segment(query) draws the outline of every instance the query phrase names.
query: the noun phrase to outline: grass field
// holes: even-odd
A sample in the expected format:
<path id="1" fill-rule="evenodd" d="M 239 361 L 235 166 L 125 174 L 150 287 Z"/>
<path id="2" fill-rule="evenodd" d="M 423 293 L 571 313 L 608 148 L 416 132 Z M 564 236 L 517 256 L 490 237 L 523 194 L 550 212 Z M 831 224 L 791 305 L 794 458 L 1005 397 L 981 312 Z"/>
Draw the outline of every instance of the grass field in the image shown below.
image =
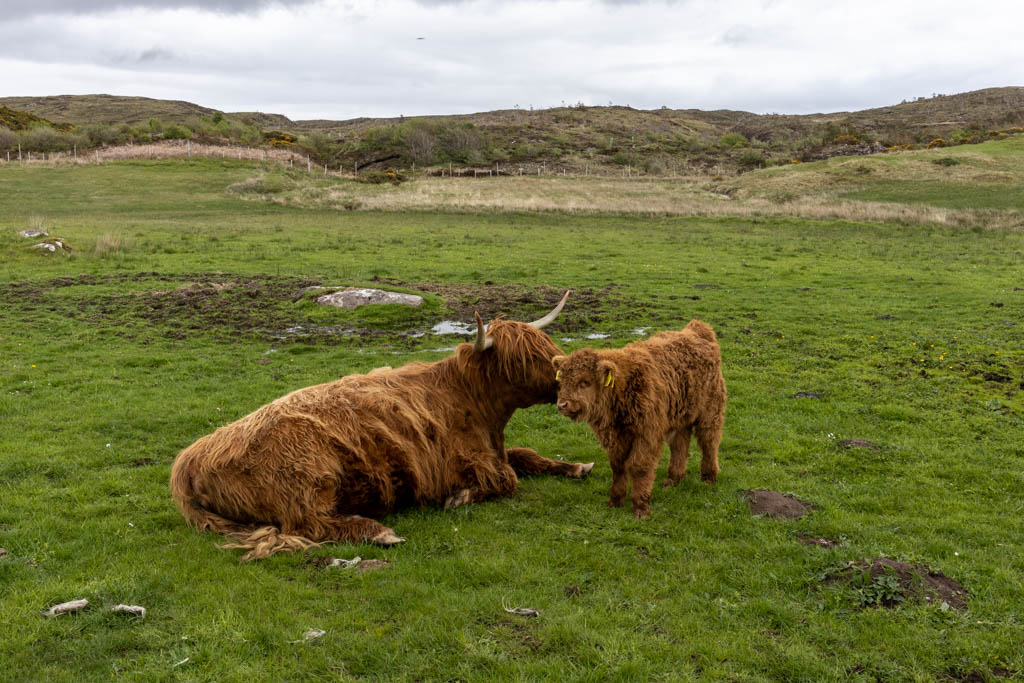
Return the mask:
<path id="1" fill-rule="evenodd" d="M 196 160 L 53 168 L 0 165 L 0 518 L 1 678 L 12 680 L 729 680 L 992 680 L 1024 673 L 1024 497 L 1024 232 L 1015 229 L 762 215 L 701 217 L 624 212 L 347 210 L 246 200 L 228 187 L 275 172 L 247 162 Z M 430 508 L 400 511 L 384 520 L 409 542 L 391 549 L 338 545 L 245 565 L 214 536 L 187 529 L 167 493 L 168 468 L 177 452 L 201 436 L 294 389 L 380 366 L 443 358 L 462 337 L 409 335 L 475 308 L 528 320 L 547 309 L 549 294 L 567 286 L 577 291 L 551 333 L 563 349 L 616 345 L 702 317 L 720 333 L 729 398 L 719 483 L 712 488 L 692 479 L 669 491 L 656 487 L 649 520 L 605 507 L 611 472 L 591 432 L 542 405 L 516 414 L 507 432 L 508 444 L 533 446 L 547 456 L 599 463 L 588 480 L 524 479 L 514 497 L 448 511 Z M 883 609 L 879 583 L 833 581 L 852 560 L 883 557 L 924 564 L 960 583 L 968 596 L 963 610 L 907 599 Z M 294 294 L 308 285 L 376 280 L 431 293 L 424 313 L 324 311 Z M 755 488 L 790 493 L 819 507 L 803 518 L 783 522 L 751 515 L 740 493 Z M 41 226 L 73 247 L 72 255 L 42 255 L 18 231 Z M 958 207 L 991 208 L 984 180 L 958 180 Z M 878 184 L 867 199 L 927 203 L 946 191 L 900 194 L 899 184 Z M 357 556 L 391 562 L 379 571 L 328 569 L 322 558 Z M 91 603 L 79 614 L 43 618 L 48 606 L 82 597 Z M 108 610 L 119 602 L 148 608 L 142 620 Z M 536 619 L 506 613 L 502 605 L 539 609 Z M 834 540 L 831 549 L 804 544 L 801 537 Z M 850 439 L 872 442 L 876 448 L 843 448 Z M 327 632 L 303 643 L 308 628 Z"/>

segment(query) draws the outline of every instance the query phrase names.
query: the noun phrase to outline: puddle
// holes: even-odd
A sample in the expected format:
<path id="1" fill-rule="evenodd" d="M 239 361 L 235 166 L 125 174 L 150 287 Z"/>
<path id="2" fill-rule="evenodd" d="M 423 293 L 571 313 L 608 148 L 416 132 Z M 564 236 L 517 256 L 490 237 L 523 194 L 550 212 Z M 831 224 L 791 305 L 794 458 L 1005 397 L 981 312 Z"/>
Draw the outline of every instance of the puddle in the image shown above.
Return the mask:
<path id="1" fill-rule="evenodd" d="M 446 320 L 434 325 L 431 329 L 431 333 L 436 335 L 451 334 L 467 335 L 476 333 L 476 325 L 472 324 L 455 321 Z"/>
<path id="2" fill-rule="evenodd" d="M 588 340 L 605 339 L 610 337 L 612 335 L 601 333 L 592 333 L 584 336 L 583 338 Z"/>

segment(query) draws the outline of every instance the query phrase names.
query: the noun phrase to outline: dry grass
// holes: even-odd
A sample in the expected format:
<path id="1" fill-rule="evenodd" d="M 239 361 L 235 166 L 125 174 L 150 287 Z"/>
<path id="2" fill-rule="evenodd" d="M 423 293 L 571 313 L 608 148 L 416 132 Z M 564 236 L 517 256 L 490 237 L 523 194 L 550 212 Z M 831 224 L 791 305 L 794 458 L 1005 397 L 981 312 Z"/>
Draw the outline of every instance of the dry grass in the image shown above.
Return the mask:
<path id="1" fill-rule="evenodd" d="M 177 159 L 193 157 L 202 158 L 218 158 L 279 163 L 290 167 L 305 168 L 307 161 L 306 156 L 289 150 L 201 144 L 182 140 L 168 140 L 148 144 L 112 146 L 85 151 L 56 152 L 44 155 L 33 154 L 31 160 L 26 155 L 21 162 L 12 159 L 10 163 L 50 166 L 99 163 L 112 161 Z"/>
<path id="2" fill-rule="evenodd" d="M 96 257 L 103 258 L 108 258 L 117 257 L 121 255 L 131 247 L 131 239 L 127 237 L 110 233 L 106 233 L 97 237 L 93 252 Z"/>
<path id="3" fill-rule="evenodd" d="M 362 210 L 399 211 L 411 210 L 510 211 L 557 211 L 578 214 L 612 213 L 646 215 L 689 215 L 709 217 L 742 217 L 791 216 L 819 220 L 841 220 L 861 222 L 889 222 L 974 227 L 1024 228 L 1024 212 L 982 209 L 951 209 L 921 205 L 846 200 L 838 198 L 838 189 L 827 190 L 819 178 L 799 178 L 787 188 L 793 195 L 782 201 L 772 196 L 755 196 L 754 192 L 735 199 L 720 191 L 721 183 L 702 177 L 674 179 L 614 179 L 587 177 L 528 177 L 475 179 L 427 178 L 397 186 L 364 186 L 341 178 L 299 185 L 297 189 L 279 194 L 271 200 L 284 205 L 345 209 L 355 201 Z"/>

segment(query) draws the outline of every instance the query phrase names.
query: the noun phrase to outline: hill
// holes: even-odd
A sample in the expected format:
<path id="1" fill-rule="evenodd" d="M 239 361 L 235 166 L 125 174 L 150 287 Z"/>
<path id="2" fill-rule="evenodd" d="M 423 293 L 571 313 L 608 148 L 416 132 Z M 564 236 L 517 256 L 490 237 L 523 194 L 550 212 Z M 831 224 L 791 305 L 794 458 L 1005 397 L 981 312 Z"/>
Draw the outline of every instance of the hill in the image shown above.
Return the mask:
<path id="1" fill-rule="evenodd" d="M 33 115 L 78 126 L 127 124 L 140 125 L 155 119 L 167 124 L 190 125 L 196 135 L 226 135 L 233 126 L 235 139 L 241 139 L 244 128 L 254 131 L 248 138 L 292 145 L 296 140 L 277 133 L 292 134 L 312 158 L 334 167 L 361 168 L 380 164 L 439 168 L 451 165 L 514 170 L 521 168 L 564 169 L 581 173 L 592 171 L 657 174 L 705 171 L 718 174 L 786 163 L 876 153 L 886 149 L 980 142 L 1024 124 L 1024 87 L 1005 87 L 929 97 L 875 109 L 803 115 L 764 114 L 727 110 L 668 109 L 640 110 L 619 106 L 574 106 L 535 110 L 511 109 L 462 115 L 294 121 L 280 114 L 256 112 L 222 112 L 187 102 L 104 95 L 0 98 L 0 104 Z M 213 119 L 220 129 L 198 123 Z"/>

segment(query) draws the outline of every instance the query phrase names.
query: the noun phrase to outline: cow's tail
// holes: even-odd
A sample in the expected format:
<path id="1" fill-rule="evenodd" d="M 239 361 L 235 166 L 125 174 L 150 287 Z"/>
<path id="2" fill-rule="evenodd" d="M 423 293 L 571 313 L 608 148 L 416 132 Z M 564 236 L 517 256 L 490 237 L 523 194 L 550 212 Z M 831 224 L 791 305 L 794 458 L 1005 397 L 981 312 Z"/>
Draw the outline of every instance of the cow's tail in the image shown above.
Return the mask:
<path id="1" fill-rule="evenodd" d="M 321 544 L 305 537 L 283 533 L 277 526 L 250 524 L 235 521 L 222 516 L 210 509 L 208 497 L 196 486 L 189 457 L 183 452 L 175 461 L 171 471 L 170 488 L 176 505 L 189 524 L 200 531 L 207 530 L 223 534 L 234 542 L 219 546 L 225 549 L 243 549 L 249 551 L 240 558 L 243 562 L 262 559 L 278 552 L 292 552 L 304 550 Z"/>
<path id="2" fill-rule="evenodd" d="M 708 341 L 713 342 L 717 344 L 717 337 L 711 326 L 701 320 L 693 319 L 688 324 L 685 329 Z"/>

